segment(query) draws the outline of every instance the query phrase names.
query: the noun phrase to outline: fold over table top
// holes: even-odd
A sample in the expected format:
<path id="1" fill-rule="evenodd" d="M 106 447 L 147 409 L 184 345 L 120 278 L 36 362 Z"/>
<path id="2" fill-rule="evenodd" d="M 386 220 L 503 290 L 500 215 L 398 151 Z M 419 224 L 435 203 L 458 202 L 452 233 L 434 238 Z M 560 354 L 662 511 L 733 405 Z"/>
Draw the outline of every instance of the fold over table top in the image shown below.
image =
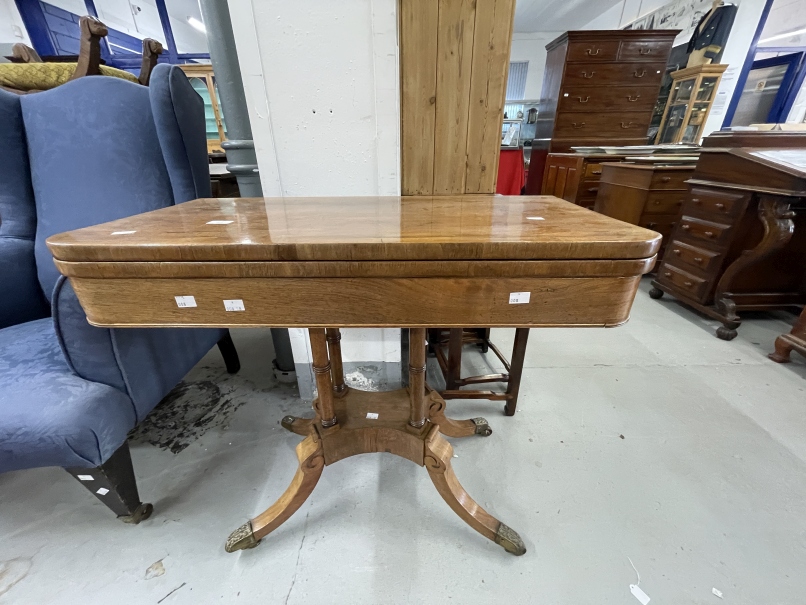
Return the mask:
<path id="1" fill-rule="evenodd" d="M 474 196 L 414 197 L 353 197 L 201 199 L 48 238 L 48 245 L 57 261 L 72 263 L 127 262 L 156 263 L 168 262 L 341 261 L 629 260 L 653 258 L 661 241 L 657 233 L 598 214 L 552 196 Z"/>

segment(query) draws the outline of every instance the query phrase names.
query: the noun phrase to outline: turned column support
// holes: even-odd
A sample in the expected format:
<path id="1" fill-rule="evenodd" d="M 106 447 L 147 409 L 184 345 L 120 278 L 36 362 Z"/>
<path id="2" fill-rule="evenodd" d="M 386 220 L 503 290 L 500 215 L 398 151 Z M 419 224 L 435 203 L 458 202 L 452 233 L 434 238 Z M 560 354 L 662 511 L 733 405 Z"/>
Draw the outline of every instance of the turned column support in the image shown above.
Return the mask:
<path id="1" fill-rule="evenodd" d="M 345 384 L 341 348 L 340 344 L 341 338 L 340 328 L 326 328 L 326 336 L 331 366 L 331 375 L 333 386 L 333 392 L 338 397 L 343 397 L 347 390 L 347 385 Z"/>
<path id="2" fill-rule="evenodd" d="M 409 424 L 413 427 L 419 428 L 424 425 L 429 414 L 429 403 L 425 397 L 426 352 L 425 347 L 425 328 L 410 328 L 409 333 L 409 384 L 410 406 L 410 417 Z"/>
<path id="3" fill-rule="evenodd" d="M 321 422 L 322 427 L 327 428 L 338 424 L 334 409 L 333 400 L 333 388 L 331 376 L 331 365 L 329 360 L 325 328 L 309 328 L 309 334 L 312 352 L 312 362 L 318 392 L 318 396 L 314 402 L 314 409 Z"/>

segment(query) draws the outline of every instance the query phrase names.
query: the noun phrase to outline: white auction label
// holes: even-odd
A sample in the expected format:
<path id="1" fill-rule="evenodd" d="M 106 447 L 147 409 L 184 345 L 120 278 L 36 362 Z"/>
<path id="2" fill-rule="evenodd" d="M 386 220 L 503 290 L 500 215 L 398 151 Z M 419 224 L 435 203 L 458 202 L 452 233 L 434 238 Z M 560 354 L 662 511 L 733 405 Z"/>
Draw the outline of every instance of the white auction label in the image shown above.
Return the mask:
<path id="1" fill-rule="evenodd" d="M 526 304 L 530 302 L 530 292 L 511 292 L 509 298 L 509 304 Z"/>
<path id="2" fill-rule="evenodd" d="M 175 296 L 176 305 L 180 308 L 188 308 L 197 307 L 197 305 L 194 296 Z"/>
<path id="3" fill-rule="evenodd" d="M 546 220 L 542 217 L 536 216 L 531 216 L 526 218 L 528 219 L 526 220 Z"/>
<path id="4" fill-rule="evenodd" d="M 87 475 L 81 474 L 76 476 L 78 477 L 77 478 L 82 481 L 93 481 L 94 479 L 95 478 L 91 475 Z"/>
<path id="5" fill-rule="evenodd" d="M 111 233 L 111 235 L 125 235 L 137 233 L 136 232 L 135 230 L 129 230 L 127 231 L 116 231 Z"/>
<path id="6" fill-rule="evenodd" d="M 110 490 L 106 488 L 101 488 L 97 490 L 96 493 L 102 496 L 106 495 Z"/>
<path id="7" fill-rule="evenodd" d="M 245 311 L 244 301 L 240 299 L 236 299 L 232 300 L 223 300 L 225 311 Z"/>
<path id="8" fill-rule="evenodd" d="M 213 221 L 209 221 L 205 224 L 212 225 L 225 225 L 233 223 L 233 220 L 211 220 Z"/>
<path id="9" fill-rule="evenodd" d="M 367 419 L 378 419 L 379 415 L 378 413 L 373 413 L 369 412 L 366 416 Z"/>

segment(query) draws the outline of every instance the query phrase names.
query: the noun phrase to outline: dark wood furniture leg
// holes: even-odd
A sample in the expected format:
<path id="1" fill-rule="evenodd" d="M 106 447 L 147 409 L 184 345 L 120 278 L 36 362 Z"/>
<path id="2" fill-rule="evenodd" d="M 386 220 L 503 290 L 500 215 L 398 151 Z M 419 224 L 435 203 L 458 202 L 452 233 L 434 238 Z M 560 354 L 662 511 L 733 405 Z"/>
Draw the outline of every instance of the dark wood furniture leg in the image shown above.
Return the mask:
<path id="1" fill-rule="evenodd" d="M 146 37 L 143 41 L 143 47 L 141 67 L 138 77 L 138 81 L 144 86 L 148 86 L 150 79 L 151 72 L 157 64 L 159 55 L 163 52 L 163 46 L 159 41 Z"/>
<path id="2" fill-rule="evenodd" d="M 217 345 L 225 363 L 228 374 L 236 374 L 240 369 L 240 363 L 237 351 L 231 337 L 231 335 L 228 331 L 218 342 Z"/>
<path id="3" fill-rule="evenodd" d="M 447 369 L 445 374 L 446 390 L 454 390 L 458 388 L 458 383 L 460 379 L 463 339 L 464 330 L 461 328 L 451 328 L 449 332 L 448 348 Z"/>
<path id="4" fill-rule="evenodd" d="M 525 355 L 529 333 L 529 328 L 518 328 L 516 331 L 512 356 L 510 362 L 509 378 L 507 384 L 507 394 L 508 398 L 505 405 L 505 415 L 512 416 L 515 414 L 517 405 Z"/>
<path id="5" fill-rule="evenodd" d="M 791 362 L 790 355 L 793 349 L 802 355 L 806 356 L 806 307 L 802 312 L 791 331 L 778 337 L 775 341 L 775 351 L 769 355 L 769 358 L 779 363 L 787 363 Z"/>
<path id="6" fill-rule="evenodd" d="M 141 502 L 138 491 L 130 454 L 128 443 L 124 442 L 112 455 L 106 462 L 96 468 L 87 468 L 73 467 L 64 469 L 82 484 L 110 509 L 125 523 L 137 524 L 146 519 L 153 513 L 153 504 Z"/>

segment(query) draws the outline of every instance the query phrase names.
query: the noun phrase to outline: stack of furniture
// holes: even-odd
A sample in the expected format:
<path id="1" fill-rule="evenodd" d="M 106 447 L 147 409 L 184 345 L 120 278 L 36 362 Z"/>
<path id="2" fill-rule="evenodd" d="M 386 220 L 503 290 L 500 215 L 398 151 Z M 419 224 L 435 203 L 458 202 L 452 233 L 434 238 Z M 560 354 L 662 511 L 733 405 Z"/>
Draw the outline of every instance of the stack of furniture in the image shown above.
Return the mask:
<path id="1" fill-rule="evenodd" d="M 626 30 L 604 31 L 568 31 L 547 46 L 548 54 L 537 124 L 536 139 L 550 140 L 549 152 L 568 152 L 572 146 L 631 145 L 646 144 L 647 133 L 670 51 L 678 30 Z"/>
<path id="2" fill-rule="evenodd" d="M 688 143 L 697 143 L 701 140 L 702 130 L 710 112 L 720 82 L 727 65 L 721 64 L 704 64 L 676 71 L 671 74 L 673 84 L 656 140 L 657 144 Z"/>
<path id="3" fill-rule="evenodd" d="M 683 206 L 681 219 L 674 228 L 650 295 L 658 299 L 666 292 L 699 311 L 722 322 L 717 337 L 727 340 L 734 338 L 741 321 L 738 312 L 742 310 L 760 310 L 795 307 L 806 303 L 806 155 L 806 135 L 799 133 L 756 132 L 752 133 L 719 133 L 707 138 L 692 178 L 688 181 L 690 189 Z"/>
<path id="4" fill-rule="evenodd" d="M 0 88 L 20 95 L 50 89 L 80 77 L 99 75 L 119 78 L 147 86 L 153 69 L 163 48 L 158 41 L 148 38 L 143 40 L 142 66 L 138 77 L 128 72 L 101 64 L 101 51 L 100 40 L 108 34 L 108 28 L 100 21 L 90 16 L 85 16 L 78 20 L 81 34 L 79 55 L 70 62 L 43 62 L 35 50 L 23 44 L 15 44 L 12 50 L 11 64 L 0 64 Z"/>
<path id="5" fill-rule="evenodd" d="M 672 165 L 619 163 L 602 165 L 602 175 L 594 210 L 611 217 L 658 232 L 663 236 L 664 247 L 680 215 L 680 212 L 687 195 L 686 181 L 693 175 L 695 166 L 691 165 Z"/>
<path id="6" fill-rule="evenodd" d="M 548 155 L 545 166 L 541 194 L 546 195 L 553 195 L 587 208 L 593 209 L 596 202 L 603 170 L 603 163 L 608 162 L 614 163 L 622 161 L 629 154 L 605 154 L 600 152 L 586 153 L 552 153 Z"/>
<path id="7" fill-rule="evenodd" d="M 201 102 L 178 67 L 159 65 L 148 88 L 116 78 L 84 78 L 32 96 L 0 92 L 0 145 L 4 154 L 0 174 L 0 282 L 5 286 L 0 301 L 0 472 L 48 466 L 62 466 L 123 520 L 136 523 L 150 515 L 152 505 L 140 502 L 126 436 L 217 342 L 230 372 L 238 371 L 238 357 L 226 329 L 109 329 L 90 325 L 70 282 L 60 275 L 44 242 L 53 234 L 170 206 L 210 194 Z M 139 288 L 126 286 L 121 299 L 140 305 L 143 299 Z M 121 243 L 132 243 L 133 231 L 113 236 Z"/>

